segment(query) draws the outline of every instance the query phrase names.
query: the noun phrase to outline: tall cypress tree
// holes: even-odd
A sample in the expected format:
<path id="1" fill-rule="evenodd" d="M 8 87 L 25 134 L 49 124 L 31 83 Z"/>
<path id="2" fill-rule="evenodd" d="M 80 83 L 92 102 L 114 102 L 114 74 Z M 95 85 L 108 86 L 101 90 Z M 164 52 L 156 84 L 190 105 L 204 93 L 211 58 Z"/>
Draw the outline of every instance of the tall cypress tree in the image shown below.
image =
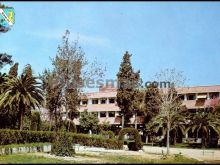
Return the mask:
<path id="1" fill-rule="evenodd" d="M 18 73 L 18 65 L 20 64 L 16 63 L 10 68 L 9 72 L 9 76 L 17 77 Z"/>
<path id="2" fill-rule="evenodd" d="M 138 90 L 140 79 L 140 71 L 134 72 L 130 61 L 131 54 L 129 54 L 126 50 L 126 53 L 124 54 L 122 63 L 121 63 L 119 71 L 117 75 L 119 85 L 117 91 L 117 103 L 121 110 L 120 113 L 122 116 L 122 128 L 124 128 L 124 125 L 128 123 L 130 119 L 133 115 L 134 105 L 134 99 L 137 88 Z"/>
<path id="3" fill-rule="evenodd" d="M 23 71 L 23 75 L 27 75 L 28 77 L 32 77 L 33 76 L 33 72 L 30 64 L 27 64 L 24 69 Z"/>

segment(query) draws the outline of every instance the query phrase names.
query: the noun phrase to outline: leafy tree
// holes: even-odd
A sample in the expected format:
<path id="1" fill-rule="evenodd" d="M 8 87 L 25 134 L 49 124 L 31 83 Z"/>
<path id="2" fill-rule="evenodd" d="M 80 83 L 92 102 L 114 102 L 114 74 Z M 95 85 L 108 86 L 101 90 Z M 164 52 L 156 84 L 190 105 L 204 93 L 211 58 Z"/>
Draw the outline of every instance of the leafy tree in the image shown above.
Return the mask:
<path id="1" fill-rule="evenodd" d="M 6 64 L 10 64 L 10 65 L 14 62 L 11 60 L 12 56 L 5 53 L 0 53 L 0 71 Z"/>
<path id="2" fill-rule="evenodd" d="M 76 90 L 78 89 L 68 89 L 66 92 L 65 99 L 66 97 L 66 106 L 68 110 L 67 114 L 69 119 L 70 119 L 69 121 L 69 126 L 67 130 L 69 131 L 70 124 L 71 122 L 70 120 L 74 121 L 73 120 L 78 117 L 79 117 L 79 111 L 78 111 L 80 99 L 78 92 Z"/>
<path id="3" fill-rule="evenodd" d="M 134 102 L 138 100 L 134 100 L 135 96 L 137 93 L 137 91 L 136 91 L 140 84 L 140 72 L 134 72 L 131 64 L 130 59 L 131 55 L 127 52 L 126 52 L 123 57 L 123 60 L 120 66 L 119 73 L 118 71 L 117 77 L 119 85 L 118 89 L 117 90 L 117 103 L 121 110 L 120 112 L 122 116 L 122 128 L 124 128 L 124 124 L 129 122 L 130 119 L 133 115 L 134 106 Z"/>
<path id="4" fill-rule="evenodd" d="M 167 155 L 169 155 L 170 147 L 170 132 L 175 122 L 179 122 L 182 121 L 182 117 L 180 111 L 182 102 L 181 101 L 177 94 L 175 87 L 180 85 L 184 83 L 185 79 L 185 78 L 182 73 L 183 72 L 178 72 L 174 69 L 165 69 L 158 73 L 157 73 L 155 77 L 156 77 L 158 82 L 170 82 L 171 86 L 170 87 L 161 89 L 159 97 L 158 96 L 157 101 L 159 104 L 159 113 L 152 121 L 152 123 L 157 123 L 159 126 L 166 125 L 167 147 Z M 178 117 L 176 116 L 181 115 Z"/>
<path id="5" fill-rule="evenodd" d="M 145 105 L 144 110 L 145 115 L 146 117 L 145 121 L 148 122 L 154 117 L 157 115 L 158 115 L 160 108 L 160 103 L 161 97 L 160 99 L 160 94 L 159 90 L 157 86 L 153 85 L 153 82 L 151 85 L 146 88 L 146 90 L 144 100 Z"/>
<path id="6" fill-rule="evenodd" d="M 17 116 L 16 106 L 15 105 L 11 105 L 13 106 L 13 109 L 8 106 L 2 107 L 0 109 L 0 121 L 2 122 L 1 127 L 2 128 L 16 128 Z M 6 83 L 6 77 L 9 76 L 15 77 L 17 76 L 18 64 L 17 62 L 16 64 L 11 67 L 9 73 L 11 74 L 7 75 L 6 73 L 0 73 L 0 85 Z M 3 95 L 5 92 L 5 88 L 2 86 L 0 89 L 0 95 Z M 11 57 L 10 55 L 9 59 L 6 60 L 2 60 L 6 62 L 7 60 L 7 63 L 10 62 L 10 65 L 12 61 L 8 61 Z"/>
<path id="7" fill-rule="evenodd" d="M 58 46 L 56 57 L 52 61 L 53 68 L 51 72 L 47 70 L 41 76 L 43 83 L 43 87 L 46 94 L 46 105 L 50 112 L 55 118 L 55 125 L 57 125 L 57 120 L 61 117 L 56 115 L 60 115 L 61 107 L 66 111 L 67 115 L 72 121 L 79 116 L 78 110 L 80 105 L 79 102 L 80 98 L 79 97 L 81 91 L 84 86 L 83 81 L 94 78 L 96 76 L 100 77 L 104 75 L 102 68 L 99 67 L 97 62 L 90 63 L 86 60 L 84 51 L 79 45 L 78 40 L 72 44 L 69 39 L 70 33 L 67 29 L 62 39 L 62 44 Z"/>
<path id="8" fill-rule="evenodd" d="M 80 126 L 85 133 L 87 133 L 90 131 L 88 130 L 95 131 L 96 131 L 98 127 L 99 120 L 97 114 L 93 113 L 89 113 L 86 109 L 85 111 L 81 113 L 81 116 L 79 120 L 80 124 Z"/>
<path id="9" fill-rule="evenodd" d="M 52 72 L 49 70 L 45 70 L 43 74 L 41 76 L 43 91 L 44 89 L 46 103 L 45 104 L 46 108 L 49 110 L 50 120 L 50 126 L 52 123 L 53 118 L 55 123 L 55 131 L 58 131 L 58 120 L 60 117 L 61 113 L 60 113 L 62 102 L 62 97 L 61 90 L 59 85 L 60 85 L 57 80 L 56 74 L 53 70 Z"/>
<path id="10" fill-rule="evenodd" d="M 111 127 L 111 125 L 109 121 L 103 121 L 99 126 L 99 132 L 105 131 L 109 131 Z"/>

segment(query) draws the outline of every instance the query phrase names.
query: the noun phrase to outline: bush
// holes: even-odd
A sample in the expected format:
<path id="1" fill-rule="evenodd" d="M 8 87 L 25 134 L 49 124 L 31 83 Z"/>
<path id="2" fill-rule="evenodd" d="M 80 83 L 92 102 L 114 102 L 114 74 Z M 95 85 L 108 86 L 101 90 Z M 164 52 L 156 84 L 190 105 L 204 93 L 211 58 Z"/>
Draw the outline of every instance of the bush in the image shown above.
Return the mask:
<path id="1" fill-rule="evenodd" d="M 143 145 L 141 140 L 141 136 L 139 134 L 138 130 L 134 128 L 123 128 L 125 129 L 121 129 L 119 133 L 119 140 L 124 140 L 124 135 L 128 133 L 128 134 L 132 134 L 134 137 L 134 142 L 128 142 L 128 147 L 130 150 L 137 151 L 141 149 Z"/>
<path id="2" fill-rule="evenodd" d="M 85 134 L 73 134 L 73 143 L 74 143 L 87 146 L 99 147 L 103 147 L 109 149 L 122 149 L 123 147 L 123 141 L 115 139 L 105 139 L 101 137 L 97 136 L 92 136 Z"/>
<path id="3" fill-rule="evenodd" d="M 72 141 L 71 137 L 70 137 L 65 133 L 63 134 L 57 133 L 55 137 L 54 142 L 52 144 L 51 153 L 56 155 L 57 156 L 73 156 L 75 153 L 75 149 L 74 151 Z"/>
<path id="4" fill-rule="evenodd" d="M 43 131 L 50 131 L 51 129 L 51 127 L 50 122 L 46 121 L 42 121 L 40 127 L 41 125 L 40 130 Z"/>
<path id="5" fill-rule="evenodd" d="M 17 130 L 1 129 L 0 132 L 0 145 L 16 144 L 25 143 L 27 143 L 48 142 L 53 143 L 55 139 L 56 135 L 56 132 L 50 131 L 32 131 L 22 130 L 24 131 Z M 104 147 L 104 148 L 113 149 L 122 149 L 123 147 L 123 141 L 115 139 L 116 138 L 111 139 L 107 139 L 100 137 L 96 136 L 92 136 L 85 134 L 66 133 L 68 137 L 70 137 L 72 141 L 72 144 L 79 144 L 85 146 Z M 64 134 L 64 132 L 59 132 L 60 134 Z"/>
<path id="6" fill-rule="evenodd" d="M 73 121 L 68 121 L 64 120 L 61 125 L 62 125 L 64 131 L 75 133 L 77 132 L 76 126 Z"/>
<path id="7" fill-rule="evenodd" d="M 0 130 L 0 145 L 14 144 L 27 143 L 44 142 L 51 142 L 53 138 L 54 134 L 54 132 L 46 131 L 33 131 L 21 130 L 23 131 L 17 130 L 13 130 L 3 129 L 5 130 Z"/>
<path id="8" fill-rule="evenodd" d="M 104 136 L 104 137 L 109 139 L 110 138 L 111 139 L 112 137 L 113 139 L 115 135 L 114 134 L 112 131 L 101 131 L 101 135 Z"/>
<path id="9" fill-rule="evenodd" d="M 40 114 L 38 111 L 33 111 L 31 114 L 31 119 L 30 130 L 40 130 L 41 125 L 41 121 Z"/>

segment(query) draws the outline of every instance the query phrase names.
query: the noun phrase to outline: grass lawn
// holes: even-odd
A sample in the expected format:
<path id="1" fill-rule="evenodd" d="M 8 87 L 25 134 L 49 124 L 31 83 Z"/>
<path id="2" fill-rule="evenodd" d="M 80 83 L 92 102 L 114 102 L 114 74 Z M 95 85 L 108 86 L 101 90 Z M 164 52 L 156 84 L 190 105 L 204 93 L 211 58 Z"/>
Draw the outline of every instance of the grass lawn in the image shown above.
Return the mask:
<path id="1" fill-rule="evenodd" d="M 32 164 L 36 163 L 43 164 L 47 164 L 54 163 L 52 164 L 71 163 L 71 164 L 78 163 L 87 163 L 91 164 L 104 163 L 110 163 L 133 164 L 138 164 L 143 163 L 141 164 L 152 163 L 185 163 L 190 164 L 203 163 L 196 160 L 187 158 L 182 156 L 183 155 L 170 156 L 169 158 L 163 159 L 159 157 L 160 158 L 152 159 L 156 156 L 152 154 L 152 158 L 149 158 L 149 154 L 147 157 L 143 156 L 131 155 L 123 155 L 117 154 L 119 155 L 105 154 L 95 154 L 95 155 L 84 153 L 86 154 L 82 154 L 78 153 L 72 160 L 63 160 L 63 158 L 52 158 L 46 157 L 32 153 L 27 153 L 29 154 L 22 154 L 8 155 L 0 156 L 0 163 L 3 164 L 12 164 L 10 163 L 17 164 L 15 163 L 24 164 L 30 163 Z"/>
<path id="2" fill-rule="evenodd" d="M 60 160 L 61 159 L 56 159 L 46 158 L 42 156 L 37 156 L 33 154 L 16 154 L 12 155 L 1 155 L 0 158 L 0 163 L 3 164 L 26 164 L 30 163 L 35 164 L 37 163 L 42 164 L 50 164 L 48 163 L 55 164 L 68 163 L 68 161 Z"/>

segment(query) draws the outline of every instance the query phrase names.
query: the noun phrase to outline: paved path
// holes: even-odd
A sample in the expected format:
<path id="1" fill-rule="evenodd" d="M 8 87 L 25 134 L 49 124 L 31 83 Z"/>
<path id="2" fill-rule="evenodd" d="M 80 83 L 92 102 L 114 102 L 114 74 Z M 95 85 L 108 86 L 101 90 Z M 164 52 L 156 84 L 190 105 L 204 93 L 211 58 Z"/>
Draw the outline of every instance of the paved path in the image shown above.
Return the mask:
<path id="1" fill-rule="evenodd" d="M 170 148 L 170 154 L 177 154 L 181 153 L 186 156 L 189 157 L 202 161 L 220 161 L 220 150 L 209 150 L 197 149 L 193 149 L 175 148 Z M 148 146 L 144 146 L 143 149 L 144 152 L 149 153 L 162 154 L 162 151 L 165 155 L 166 153 L 166 147 Z"/>
<path id="2" fill-rule="evenodd" d="M 220 164 L 220 150 L 211 150 L 195 149 L 177 148 L 170 148 L 170 154 L 178 154 L 180 153 L 185 156 L 188 157 L 196 159 L 200 161 L 211 162 L 219 162 Z M 140 150 L 139 152 L 133 151 L 128 151 L 128 149 L 126 145 L 124 145 L 124 149 L 122 150 L 113 150 L 96 147 L 87 147 L 81 146 L 76 148 L 76 153 L 77 151 L 82 152 L 97 152 L 106 153 L 125 154 L 129 154 L 136 155 L 141 154 Z M 146 153 L 153 154 L 161 155 L 162 153 L 166 154 L 166 147 L 148 146 L 143 146 L 142 153 L 143 154 L 148 154 Z"/>

